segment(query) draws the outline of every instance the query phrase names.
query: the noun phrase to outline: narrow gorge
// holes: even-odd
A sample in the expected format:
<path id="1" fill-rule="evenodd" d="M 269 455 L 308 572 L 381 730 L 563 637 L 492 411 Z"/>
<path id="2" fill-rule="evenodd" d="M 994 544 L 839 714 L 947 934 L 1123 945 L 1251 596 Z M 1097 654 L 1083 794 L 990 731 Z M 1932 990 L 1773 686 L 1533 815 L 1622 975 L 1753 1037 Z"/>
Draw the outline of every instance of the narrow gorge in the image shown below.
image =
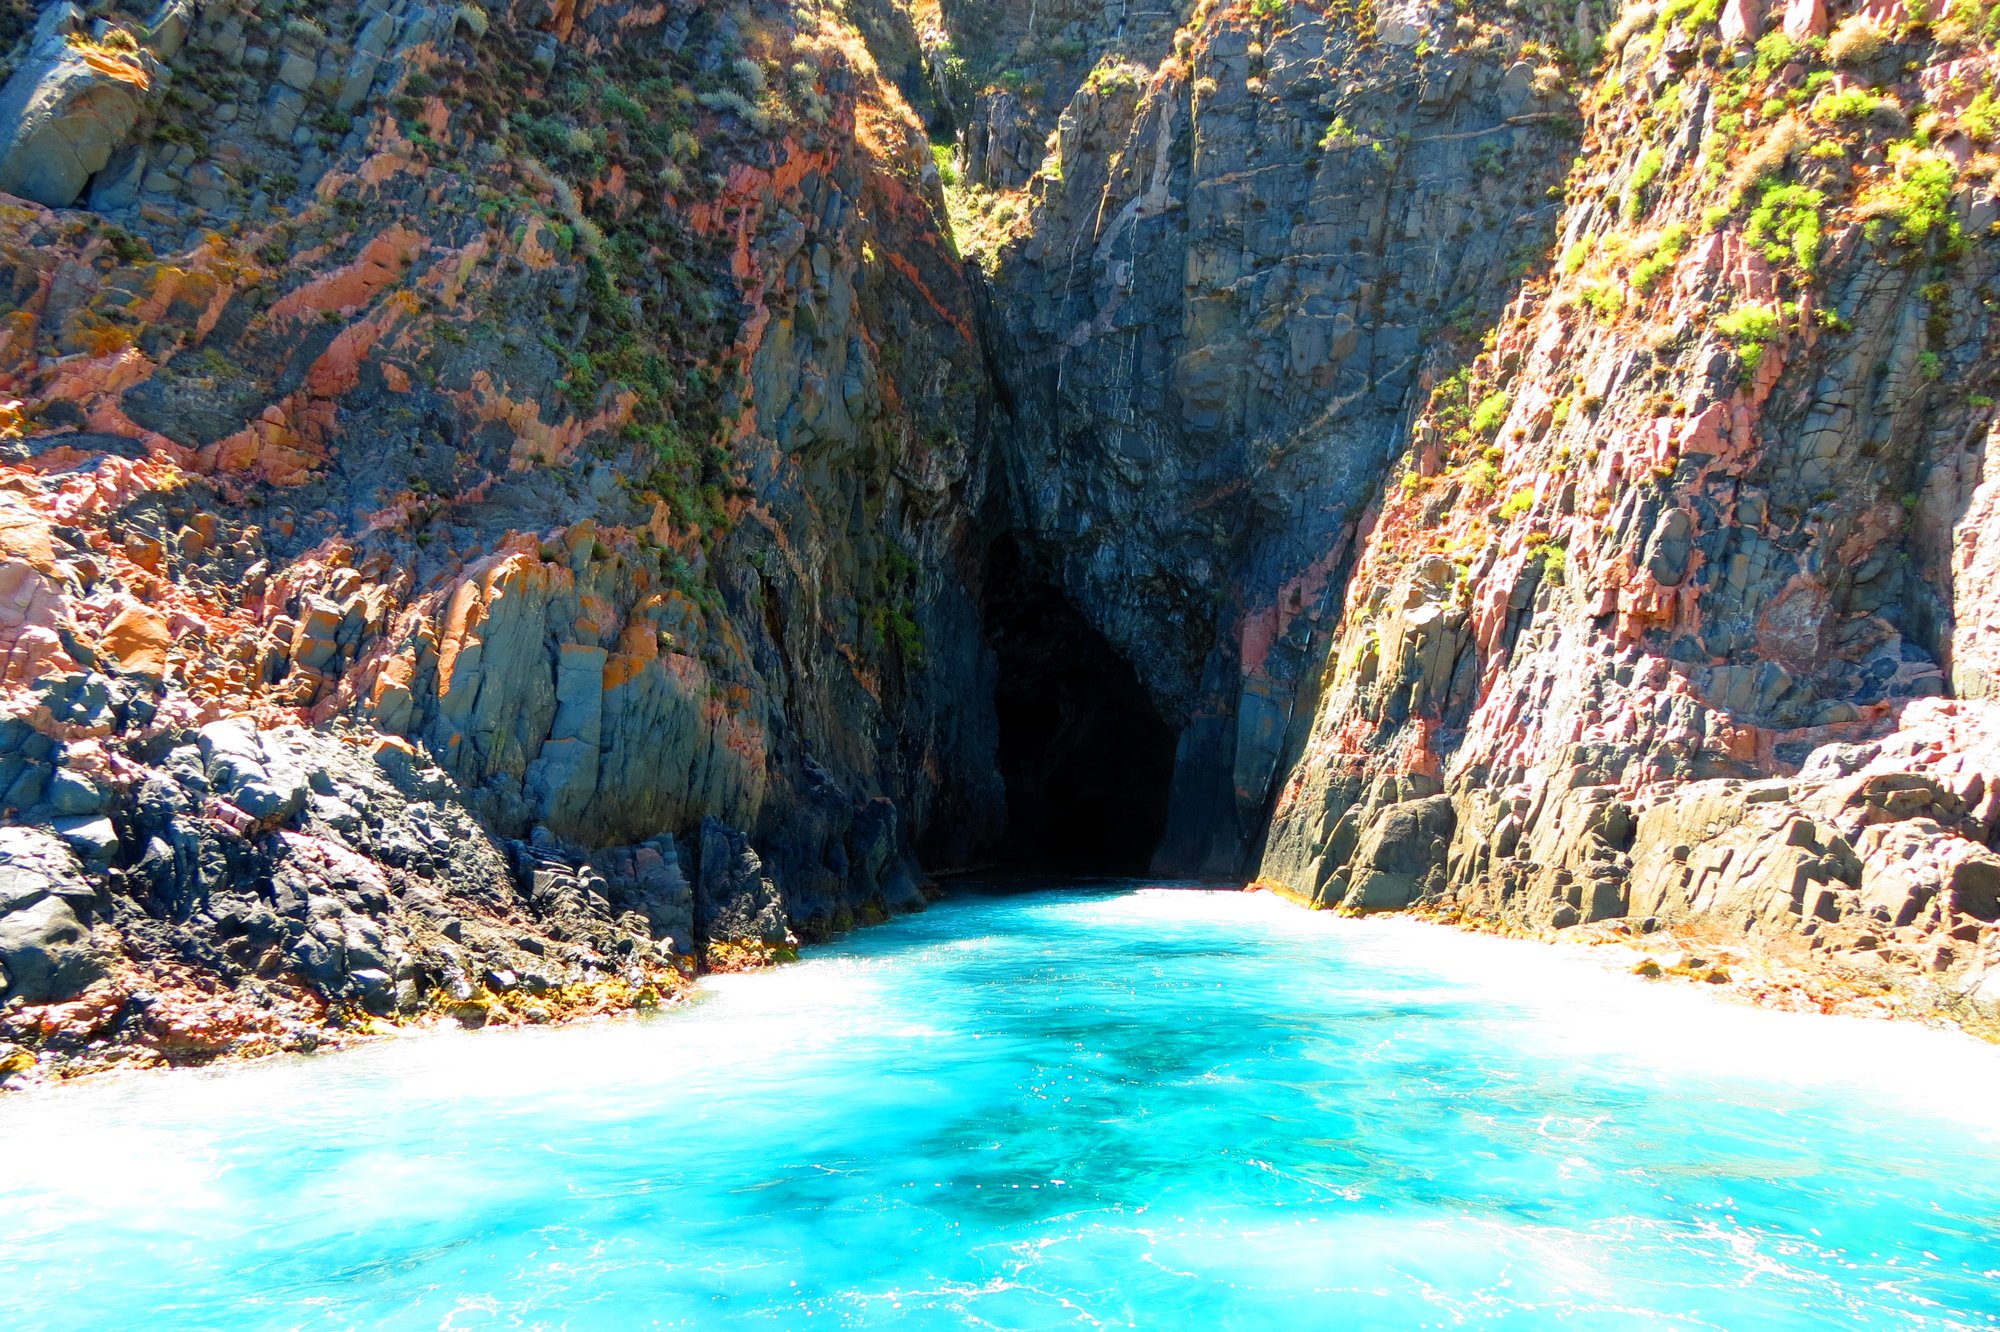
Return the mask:
<path id="1" fill-rule="evenodd" d="M 309 1049 L 410 1021 L 513 1025 L 666 1003 L 699 972 L 749 969 L 922 905 L 939 876 L 991 868 L 1250 883 L 1347 914 L 1395 911 L 1549 937 L 1677 941 L 1673 969 L 1728 986 L 1731 965 L 1811 978 L 1763 998 L 2000 1028 L 2000 476 L 1995 432 L 2000 11 L 1969 0 L 1490 0 L 509 0 L 164 0 L 0 4 L 0 1081 Z"/>

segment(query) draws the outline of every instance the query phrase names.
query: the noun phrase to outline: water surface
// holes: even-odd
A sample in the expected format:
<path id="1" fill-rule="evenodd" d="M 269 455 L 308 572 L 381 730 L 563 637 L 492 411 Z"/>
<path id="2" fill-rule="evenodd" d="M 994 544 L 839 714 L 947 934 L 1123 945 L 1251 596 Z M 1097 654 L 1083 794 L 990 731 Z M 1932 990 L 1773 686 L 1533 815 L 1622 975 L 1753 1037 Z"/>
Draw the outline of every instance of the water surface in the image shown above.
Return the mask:
<path id="1" fill-rule="evenodd" d="M 35 1328 L 1213 1327 L 1986 1328 L 2000 1322 L 2000 1051 L 1916 1027 L 1756 1013 L 1686 987 L 1650 986 L 1553 950 L 1404 922 L 1340 922 L 1254 895 L 1124 889 L 955 900 L 766 973 L 716 979 L 695 1005 L 656 1017 L 548 1031 L 429 1035 L 322 1058 L 208 1072 L 129 1077 L 0 1100 L 0 1326 Z"/>

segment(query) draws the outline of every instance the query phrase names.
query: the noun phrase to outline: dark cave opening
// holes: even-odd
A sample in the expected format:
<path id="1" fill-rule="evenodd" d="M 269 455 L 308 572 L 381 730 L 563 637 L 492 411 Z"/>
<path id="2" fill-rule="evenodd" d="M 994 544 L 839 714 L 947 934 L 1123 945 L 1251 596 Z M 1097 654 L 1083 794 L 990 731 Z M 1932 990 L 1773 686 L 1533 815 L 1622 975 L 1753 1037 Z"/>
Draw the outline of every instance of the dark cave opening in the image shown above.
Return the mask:
<path id="1" fill-rule="evenodd" d="M 1015 541 L 996 545 L 989 567 L 985 612 L 987 632 L 998 659 L 996 695 L 1000 766 L 1006 789 L 1009 831 L 1002 853 L 1012 869 L 1045 873 L 1144 874 L 1164 832 L 1177 741 L 1132 667 L 1049 579 L 1034 569 Z"/>

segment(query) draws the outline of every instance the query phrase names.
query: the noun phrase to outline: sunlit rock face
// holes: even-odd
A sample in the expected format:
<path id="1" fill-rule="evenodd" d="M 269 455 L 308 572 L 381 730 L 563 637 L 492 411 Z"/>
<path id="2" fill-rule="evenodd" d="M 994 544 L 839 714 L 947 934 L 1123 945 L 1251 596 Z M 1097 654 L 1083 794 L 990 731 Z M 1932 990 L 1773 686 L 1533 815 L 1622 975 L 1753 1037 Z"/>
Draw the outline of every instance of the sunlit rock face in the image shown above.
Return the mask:
<path id="1" fill-rule="evenodd" d="M 1976 23 L 1793 8 L 1366 8 L 1260 0 L 1149 11 L 1043 2 L 426 7 L 367 4 L 0 10 L 0 285 L 0 812 L 22 831 L 0 915 L 5 1040 L 36 1051 L 189 1059 L 307 1044 L 362 1019 L 528 1020 L 660 998 L 694 965 L 748 966 L 923 900 L 925 872 L 1008 859 L 1265 880 L 1327 908 L 1426 910 L 1537 930 L 1685 925 L 1816 957 L 1927 1007 L 1974 1014 L 1995 961 L 1991 412 L 1992 54 Z"/>
<path id="2" fill-rule="evenodd" d="M 0 514 L 6 817 L 43 829 L 4 904 L 6 996 L 81 1005 L 12 1032 L 37 1048 L 106 1038 L 178 1058 L 309 1042 L 330 1016 L 560 1012 L 671 990 L 690 956 L 733 965 L 921 904 L 921 866 L 969 862 L 997 842 L 1005 817 L 978 591 L 987 528 L 986 385 L 969 284 L 945 227 L 933 157 L 914 113 L 849 21 L 809 6 L 432 7 L 370 2 L 273 10 L 224 4 L 90 19 L 62 4 L 4 34 L 16 52 L 0 115 L 0 204 L 0 432 L 9 497 Z M 914 45 L 885 9 L 877 41 Z"/>
<path id="3" fill-rule="evenodd" d="M 1553 249 L 1461 370 L 1436 385 L 1369 512 L 1311 723 L 1276 805 L 1260 873 L 1315 901 L 1359 910 L 1416 905 L 1553 929 L 1602 920 L 1657 921 L 1750 936 L 1778 953 L 1823 955 L 1860 984 L 1889 983 L 1965 1013 L 1978 1008 L 1996 961 L 1994 719 L 1984 664 L 1992 590 L 1977 574 L 1993 541 L 1984 468 L 1991 423 L 1992 187 L 1974 155 L 1992 131 L 1954 76 L 1991 57 L 1961 29 L 1901 29 L 1877 51 L 1875 19 L 1844 17 L 1824 50 L 1809 44 L 1819 17 L 1735 8 L 1723 23 L 1630 11 L 1607 37 Z M 1403 875 L 1385 895 L 1378 870 L 1386 840 Z M 1920 102 L 1946 106 L 1914 134 L 1905 112 Z M 1411 805 L 1448 804 L 1449 816 L 1412 822 Z"/>

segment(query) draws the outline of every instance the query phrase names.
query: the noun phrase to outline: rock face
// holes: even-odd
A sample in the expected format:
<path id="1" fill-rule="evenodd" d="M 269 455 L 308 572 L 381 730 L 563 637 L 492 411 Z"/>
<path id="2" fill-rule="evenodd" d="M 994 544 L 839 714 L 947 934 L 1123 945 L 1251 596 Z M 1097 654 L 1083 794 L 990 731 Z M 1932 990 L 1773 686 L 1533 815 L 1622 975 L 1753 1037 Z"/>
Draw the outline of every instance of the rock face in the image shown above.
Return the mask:
<path id="1" fill-rule="evenodd" d="M 2000 964 L 2000 927 L 1982 889 L 1993 853 L 1989 607 L 1993 173 L 1989 45 L 1960 21 L 1906 24 L 1882 50 L 1816 41 L 1847 16 L 1819 5 L 1463 13 L 1204 4 L 1168 33 L 1081 8 L 1004 6 L 990 42 L 951 31 L 980 91 L 958 98 L 961 232 L 986 270 L 1012 520 L 1079 609 L 1129 656 L 1179 737 L 1163 869 L 1255 874 L 1312 902 L 1357 912 L 1412 907 L 1543 930 L 1608 920 L 1681 925 L 1923 990 L 1930 1007 L 1960 1014 Z"/>
<path id="2" fill-rule="evenodd" d="M 1514 79 L 1509 54 L 1519 35 L 1428 58 L 1374 41 L 1348 18 L 1295 5 L 1263 18 L 1243 6 L 1214 7 L 1182 30 L 1101 27 L 1080 70 L 1066 81 L 1057 62 L 1029 66 L 1045 100 L 1074 87 L 1051 130 L 1047 155 L 1023 192 L 1030 230 L 995 256 L 990 292 L 1008 439 L 1003 452 L 1014 522 L 1057 573 L 1059 584 L 1133 662 L 1179 742 L 1167 836 L 1156 860 L 1163 870 L 1235 875 L 1254 858 L 1293 714 L 1311 704 L 1321 647 L 1363 508 L 1387 460 L 1401 448 L 1424 381 L 1463 335 L 1496 312 L 1522 269 L 1548 245 L 1559 207 L 1548 198 L 1574 148 L 1554 78 Z M 1001 131 L 975 122 L 967 139 L 975 147 Z"/>
<path id="3" fill-rule="evenodd" d="M 7 126 L 7 138 L 0 145 L 0 190 L 55 207 L 75 202 L 92 176 L 102 170 L 133 129 L 159 74 L 158 62 L 122 29 L 117 30 L 125 40 L 100 43 L 83 34 L 84 15 L 72 4 L 58 2 L 45 9 L 12 75 L 0 90 L 0 125 Z"/>
<path id="4" fill-rule="evenodd" d="M 977 581 L 990 526 L 980 431 L 989 400 L 968 278 L 954 252 L 923 127 L 869 48 L 914 44 L 894 9 L 846 18 L 788 5 L 444 6 L 368 0 L 273 9 L 223 3 L 88 19 L 60 4 L 17 38 L 0 115 L 0 354 L 0 785 L 10 842 L 0 1024 L 60 1066 L 92 1046 L 175 1060 L 307 1044 L 341 1022 L 447 1011 L 469 1022 L 646 998 L 701 963 L 731 963 L 923 905 L 921 862 L 960 864 L 994 843 L 1004 819 Z"/>
<path id="5" fill-rule="evenodd" d="M 301 1047 L 374 1019 L 533 1020 L 658 997 L 693 966 L 745 966 L 923 900 L 923 871 L 990 856 L 1025 810 L 1070 841 L 1113 827 L 1151 842 L 1160 870 L 1265 880 L 1331 909 L 1432 911 L 1540 930 L 1661 921 L 1929 989 L 1939 1011 L 2000 993 L 1993 383 L 1994 52 L 1964 15 L 1892 16 L 1875 50 L 1837 5 L 1372 7 L 1230 0 L 1145 10 L 1073 1 L 438 6 L 401 0 L 0 11 L 0 670 L 0 1036 L 57 1069 Z"/>
<path id="6" fill-rule="evenodd" d="M 1984 659 L 1993 585 L 1978 575 L 1993 541 L 1984 470 L 1992 428 L 1992 182 L 1982 151 L 1994 128 L 1957 88 L 1992 55 L 1960 29 L 1910 29 L 1870 64 L 1830 66 L 1804 39 L 1822 19 L 1758 41 L 1758 15 L 1731 5 L 1714 28 L 1695 15 L 1633 9 L 1609 32 L 1549 265 L 1524 283 L 1476 357 L 1432 383 L 1408 450 L 1368 512 L 1314 717 L 1298 729 L 1260 874 L 1322 902 L 1365 874 L 1364 849 L 1394 841 L 1413 865 L 1436 840 L 1410 813 L 1448 800 L 1456 816 L 1448 851 L 1413 899 L 1436 909 L 1542 928 L 1648 917 L 1829 958 L 1856 976 L 1926 979 L 1939 1005 L 1958 1012 L 2000 961 L 2000 928 L 1989 892 L 1994 860 L 1993 710 Z"/>
<path id="7" fill-rule="evenodd" d="M 75 859 L 61 842 L 32 828 L 0 827 L 0 972 L 8 992 L 32 1004 L 72 996 L 103 974 L 103 962 L 90 948 L 85 923 L 98 894 L 83 878 Z"/>

